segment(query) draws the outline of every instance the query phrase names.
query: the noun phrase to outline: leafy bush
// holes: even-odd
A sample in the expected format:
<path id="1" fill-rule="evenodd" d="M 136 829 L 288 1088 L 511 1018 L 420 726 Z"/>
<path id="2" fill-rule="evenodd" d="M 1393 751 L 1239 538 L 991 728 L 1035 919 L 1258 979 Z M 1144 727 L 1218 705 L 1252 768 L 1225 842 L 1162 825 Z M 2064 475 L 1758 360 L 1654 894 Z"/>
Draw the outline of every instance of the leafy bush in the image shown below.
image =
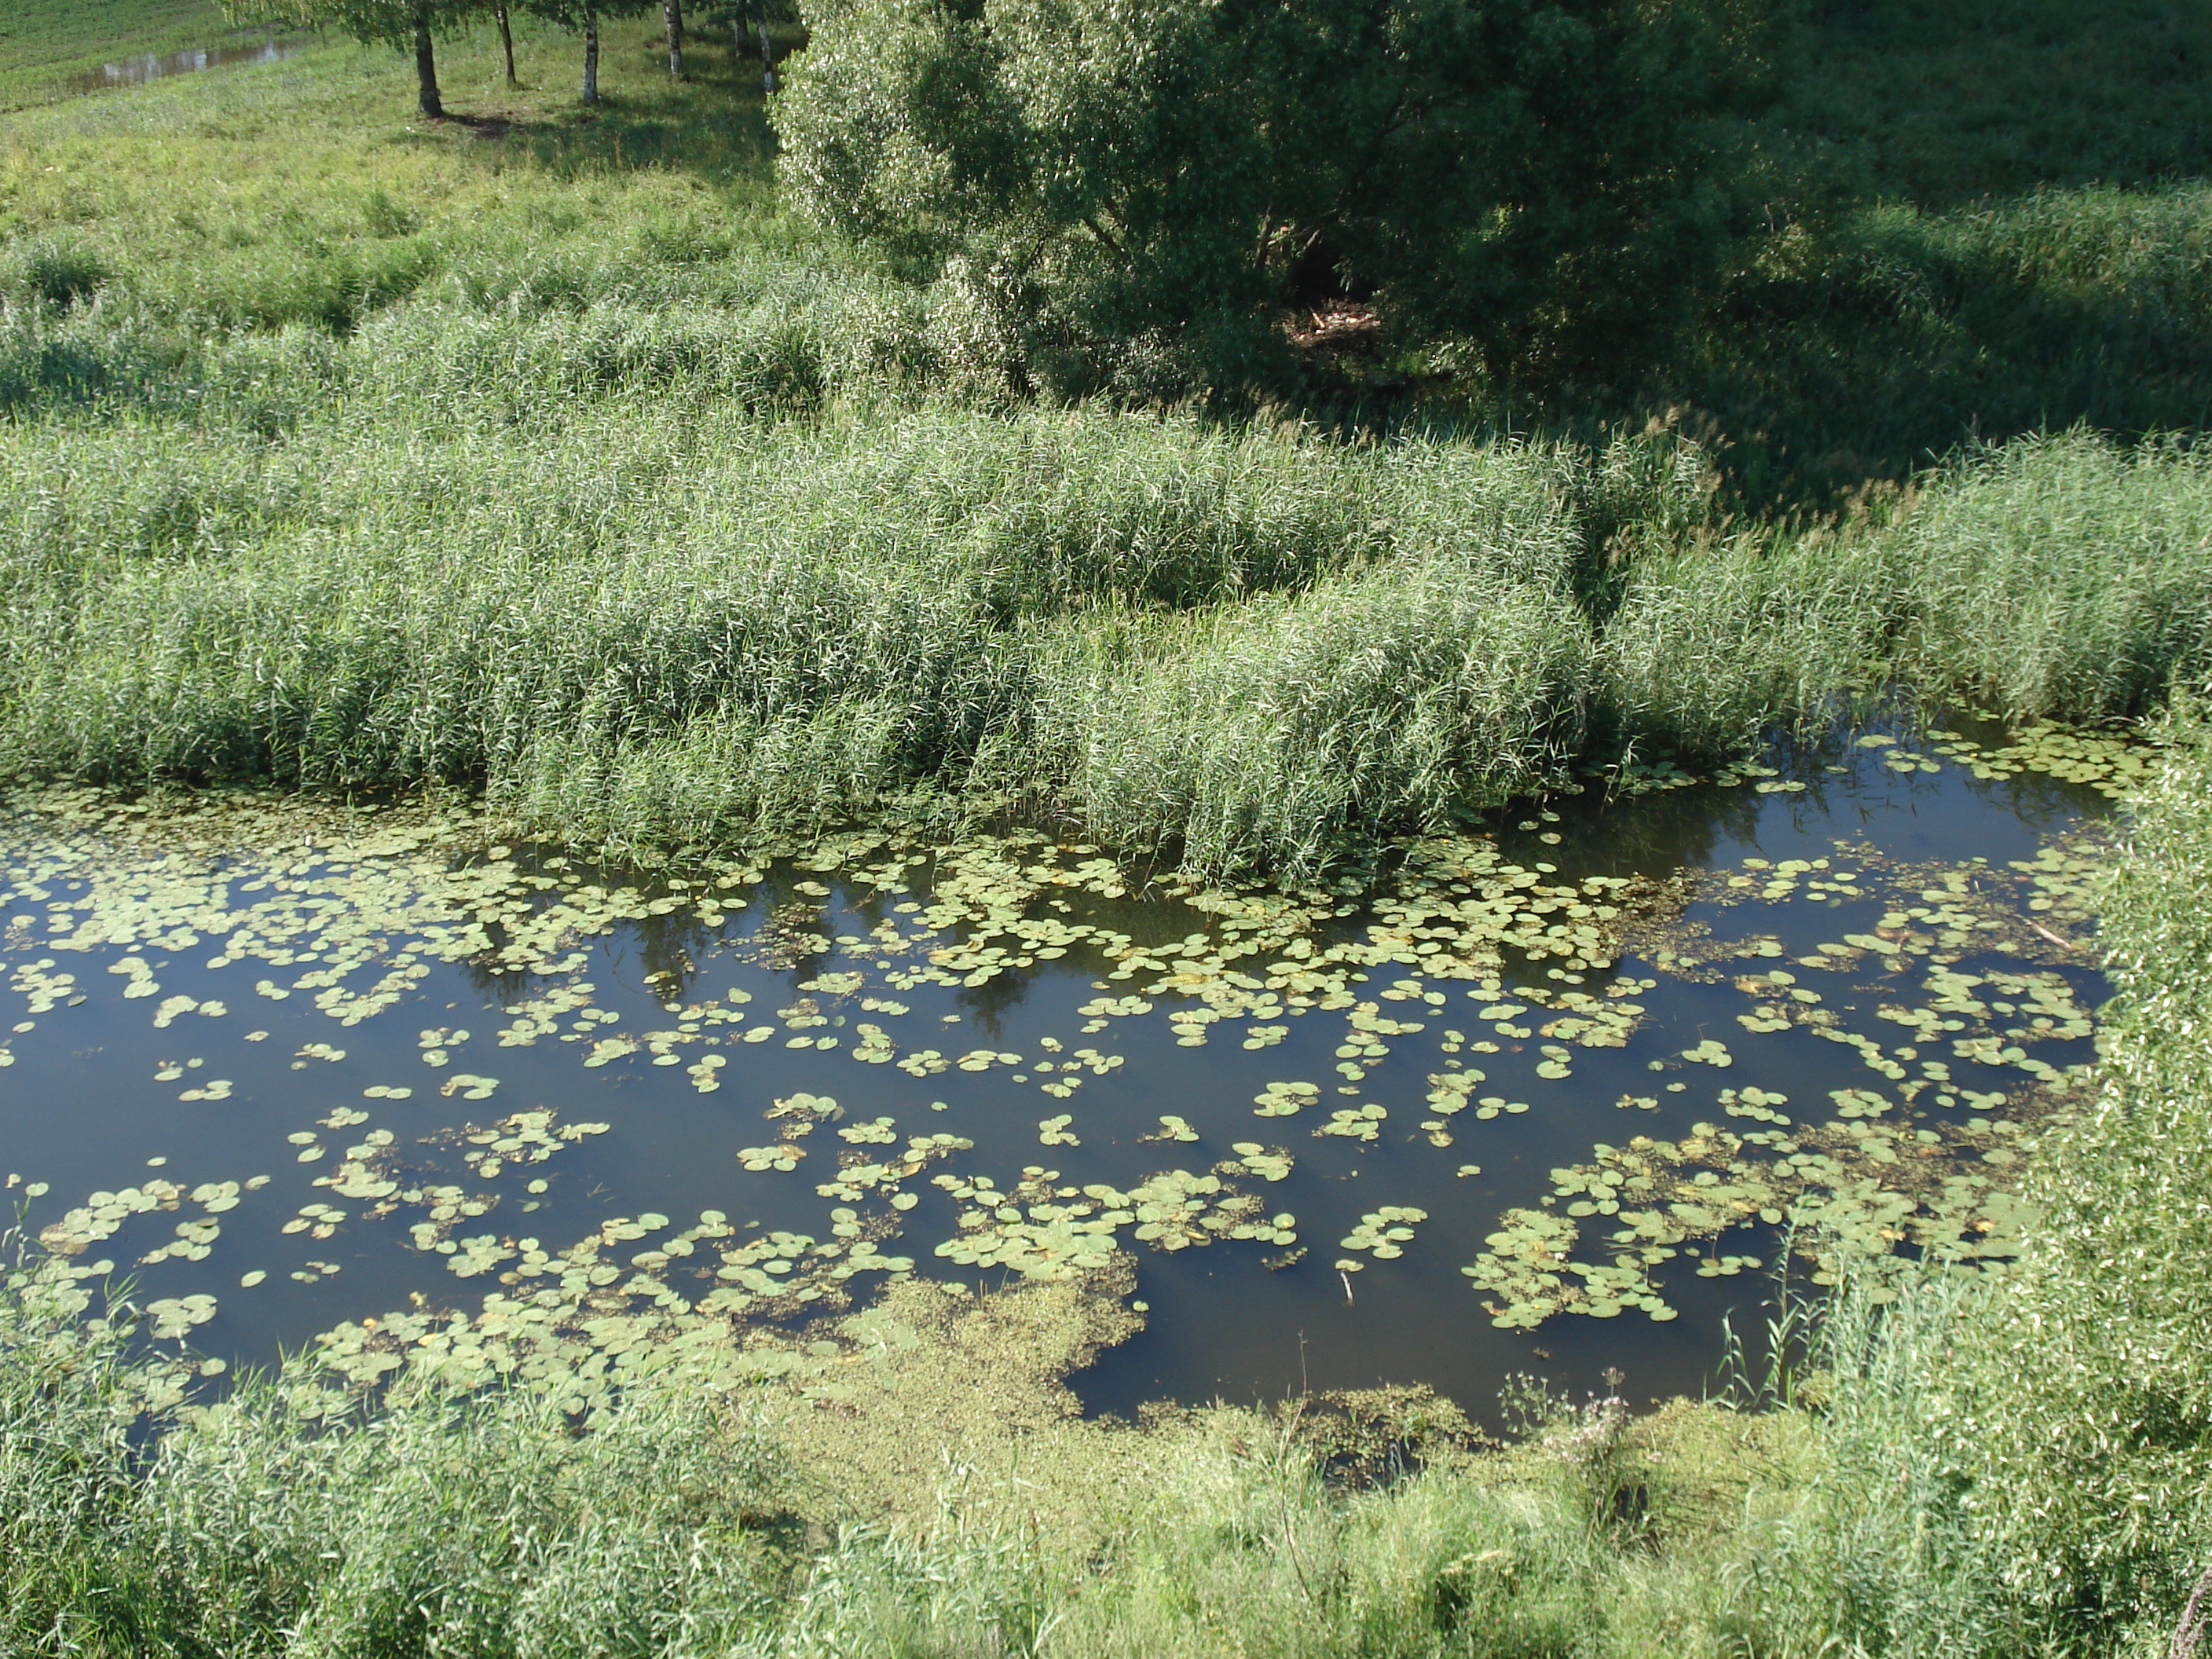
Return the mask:
<path id="1" fill-rule="evenodd" d="M 1765 13 L 1758 0 L 1687 0 L 1662 7 L 1596 0 L 1465 6 L 1445 0 L 1364 0 L 1360 5 L 1226 6 L 1180 0 L 1109 5 L 1089 0 L 834 0 L 811 15 L 811 41 L 777 108 L 787 187 L 805 211 L 878 252 L 908 276 L 946 283 L 1014 349 L 1008 372 L 1065 390 L 1250 385 L 1282 370 L 1281 311 L 1297 297 L 1372 296 L 1408 339 L 1469 341 L 1494 371 L 1614 364 L 1683 321 L 1722 267 L 1745 214 L 1740 121 L 1764 96 Z"/>

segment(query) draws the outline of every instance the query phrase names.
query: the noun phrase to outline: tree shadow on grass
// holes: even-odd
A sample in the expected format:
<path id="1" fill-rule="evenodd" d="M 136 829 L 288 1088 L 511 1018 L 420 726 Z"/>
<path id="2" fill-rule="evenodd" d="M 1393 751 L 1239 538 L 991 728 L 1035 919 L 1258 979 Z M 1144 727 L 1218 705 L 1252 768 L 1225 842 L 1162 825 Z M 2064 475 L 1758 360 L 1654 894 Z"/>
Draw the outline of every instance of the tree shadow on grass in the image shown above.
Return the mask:
<path id="1" fill-rule="evenodd" d="M 535 109 L 502 102 L 499 96 L 452 100 L 445 123 L 411 129 L 402 142 L 423 146 L 447 145 L 459 134 L 478 141 L 464 152 L 495 163 L 523 159 L 562 181 L 624 172 L 657 170 L 691 174 L 722 188 L 738 179 L 768 186 L 772 179 L 775 142 L 768 121 L 758 58 L 738 57 L 727 41 L 693 40 L 685 46 L 685 80 L 672 81 L 663 64 L 639 69 L 627 44 L 605 54 L 623 72 L 610 76 L 595 107 L 575 102 L 543 108 L 547 86 L 533 88 Z"/>

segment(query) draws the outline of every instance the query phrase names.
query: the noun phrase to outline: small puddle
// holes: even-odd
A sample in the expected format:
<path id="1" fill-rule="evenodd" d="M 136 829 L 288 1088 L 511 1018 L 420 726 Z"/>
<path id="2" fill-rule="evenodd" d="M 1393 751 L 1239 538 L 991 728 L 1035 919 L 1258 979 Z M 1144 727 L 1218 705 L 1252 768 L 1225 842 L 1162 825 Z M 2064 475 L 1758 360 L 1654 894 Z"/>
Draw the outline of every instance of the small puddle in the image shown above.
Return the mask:
<path id="1" fill-rule="evenodd" d="M 854 833 L 812 851 L 653 877 L 495 844 L 471 811 L 332 812 L 288 797 L 209 798 L 154 812 L 88 790 L 22 796 L 0 829 L 0 1164 L 9 1200 L 89 1288 L 128 1275 L 166 1334 L 226 1363 L 264 1362 L 327 1333 L 342 1368 L 364 1381 L 428 1352 L 466 1374 L 562 1365 L 599 1379 L 641 1354 L 738 1337 L 786 1370 L 838 1363 L 805 1320 L 902 1272 L 988 1287 L 1130 1253 L 1148 1328 L 1075 1381 L 1090 1409 L 1426 1382 L 1479 1411 L 1520 1370 L 1583 1389 L 1615 1366 L 1637 1400 L 1700 1388 L 1721 1355 L 1723 1320 L 1756 1331 L 1789 1215 L 1811 1276 L 1844 1249 L 2002 1255 L 2019 1220 L 2005 1188 L 2022 1142 L 2091 1057 L 2100 978 L 2087 905 L 2111 803 L 2142 754 L 2100 736 L 1963 731 L 1848 733 L 1810 757 L 1514 811 L 1488 831 L 1413 842 L 1376 898 L 1323 890 L 1196 891 L 1125 875 L 1093 845 L 1047 836 Z"/>
<path id="2" fill-rule="evenodd" d="M 217 68 L 279 61 L 296 55 L 306 48 L 304 42 L 278 37 L 247 43 L 210 47 L 166 53 L 148 53 L 104 63 L 98 70 L 66 76 L 62 83 L 70 93 L 79 94 L 143 84 L 159 79 Z"/>

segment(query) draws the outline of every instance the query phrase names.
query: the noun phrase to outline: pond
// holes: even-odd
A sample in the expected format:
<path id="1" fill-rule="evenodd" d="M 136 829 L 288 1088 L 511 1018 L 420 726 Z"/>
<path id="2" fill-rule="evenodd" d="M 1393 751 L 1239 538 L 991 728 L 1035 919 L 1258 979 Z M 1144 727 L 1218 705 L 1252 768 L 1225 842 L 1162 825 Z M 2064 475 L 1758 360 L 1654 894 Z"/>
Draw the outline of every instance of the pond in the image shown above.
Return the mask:
<path id="1" fill-rule="evenodd" d="M 98 69 L 67 76 L 63 83 L 69 92 L 79 94 L 143 84 L 155 80 L 222 67 L 279 61 L 304 51 L 306 42 L 279 37 L 164 53 L 143 53 L 102 64 Z"/>
<path id="2" fill-rule="evenodd" d="M 0 1170 L 31 1234 L 91 1287 L 129 1279 L 158 1334 L 216 1371 L 316 1344 L 364 1383 L 406 1364 L 573 1376 L 579 1402 L 652 1356 L 717 1345 L 757 1369 L 834 1369 L 838 1352 L 806 1325 L 908 1272 L 990 1290 L 1025 1276 L 1091 1275 L 1133 1255 L 1143 1330 L 1073 1381 L 1091 1409 L 1424 1382 L 1481 1411 L 1516 1371 L 1581 1389 L 1617 1367 L 1638 1400 L 1700 1388 L 1715 1370 L 1723 1317 L 1756 1329 L 1789 1235 L 1811 1280 L 1852 1250 L 2003 1254 L 2020 1221 L 2007 1178 L 2094 1054 L 2094 883 L 2112 797 L 2144 763 L 2113 737 L 1955 723 L 1952 730 L 1869 729 L 1711 777 L 1644 768 L 1460 835 L 1401 844 L 1381 874 L 1312 888 L 1205 890 L 1040 831 L 944 839 L 909 828 L 653 872 L 617 871 L 491 840 L 475 805 L 343 809 L 289 797 L 209 795 L 160 803 L 69 788 L 16 796 L 0 848 L 0 971 L 15 1003 L 0 1032 Z"/>

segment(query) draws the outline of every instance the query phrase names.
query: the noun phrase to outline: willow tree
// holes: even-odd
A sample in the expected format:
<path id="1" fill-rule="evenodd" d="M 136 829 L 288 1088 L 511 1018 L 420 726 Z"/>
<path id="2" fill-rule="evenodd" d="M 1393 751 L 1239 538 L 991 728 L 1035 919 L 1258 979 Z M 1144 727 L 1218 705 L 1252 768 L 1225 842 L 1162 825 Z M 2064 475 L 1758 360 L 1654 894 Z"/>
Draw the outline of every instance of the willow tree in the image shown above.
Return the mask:
<path id="1" fill-rule="evenodd" d="M 1032 369 L 1079 391 L 1138 362 L 1213 384 L 1262 378 L 1290 363 L 1286 320 L 1294 304 L 1340 301 L 1396 337 L 1522 378 L 1621 364 L 1696 311 L 1757 214 L 1747 120 L 1770 96 L 1770 0 L 816 0 L 808 52 L 794 64 L 776 110 L 785 179 L 800 207 L 920 281 L 948 281 L 995 314 Z"/>
<path id="2" fill-rule="evenodd" d="M 332 27 L 367 45 L 385 45 L 413 52 L 418 80 L 418 106 L 423 115 L 441 119 L 445 113 L 437 80 L 434 39 L 457 33 L 485 8 L 486 0 L 222 0 L 224 9 L 233 23 Z"/>

